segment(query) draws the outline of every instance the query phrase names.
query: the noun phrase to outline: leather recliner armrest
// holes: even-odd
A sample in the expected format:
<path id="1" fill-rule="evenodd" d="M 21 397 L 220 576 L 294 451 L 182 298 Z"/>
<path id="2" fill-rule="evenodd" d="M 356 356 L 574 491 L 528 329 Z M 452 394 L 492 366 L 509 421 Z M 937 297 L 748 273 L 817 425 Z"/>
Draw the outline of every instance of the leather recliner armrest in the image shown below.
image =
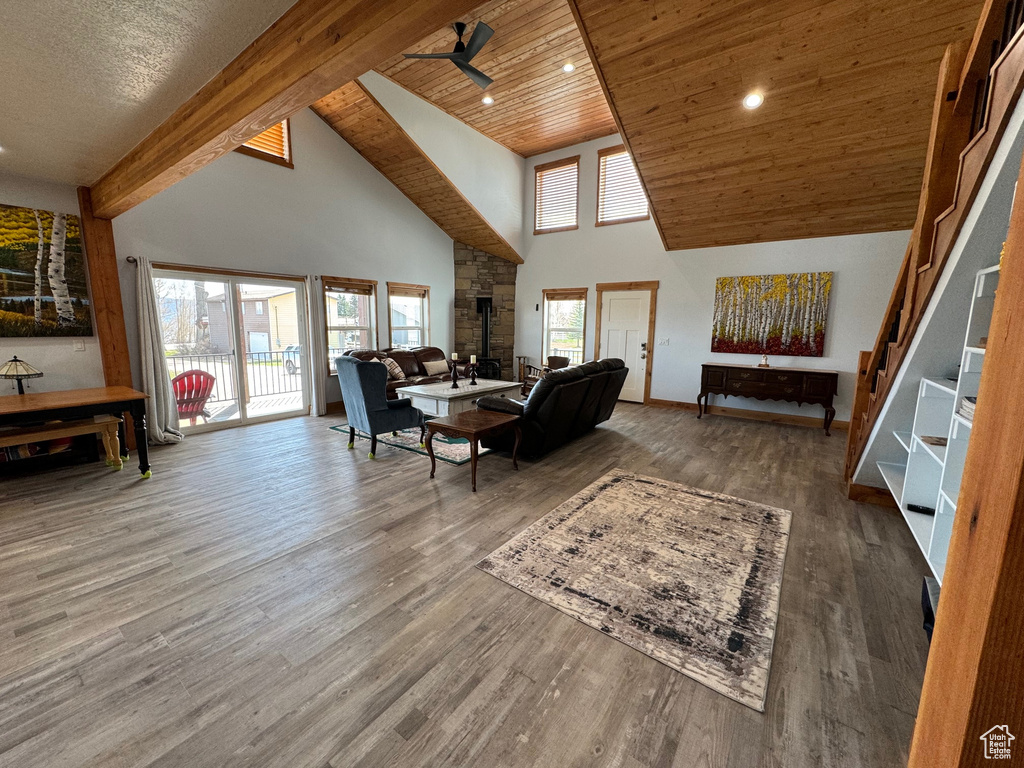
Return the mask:
<path id="1" fill-rule="evenodd" d="M 524 405 L 522 402 L 494 395 L 481 396 L 477 401 L 478 408 L 491 411 L 506 413 L 513 415 L 519 416 L 523 415 Z"/>

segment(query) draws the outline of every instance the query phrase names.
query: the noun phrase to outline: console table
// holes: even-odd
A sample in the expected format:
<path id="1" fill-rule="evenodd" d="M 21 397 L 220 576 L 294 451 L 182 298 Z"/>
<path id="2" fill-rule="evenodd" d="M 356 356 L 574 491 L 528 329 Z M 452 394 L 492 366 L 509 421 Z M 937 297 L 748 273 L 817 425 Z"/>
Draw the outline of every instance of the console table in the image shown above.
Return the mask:
<path id="1" fill-rule="evenodd" d="M 121 417 L 126 410 L 132 416 L 141 473 L 146 478 L 152 476 L 148 456 L 148 435 L 145 412 L 146 394 L 126 386 L 116 386 L 18 395 L 0 396 L 0 426 L 24 426 L 28 424 L 58 420 L 77 420 L 106 415 Z M 122 454 L 127 454 L 123 420 L 118 428 Z"/>
<path id="2" fill-rule="evenodd" d="M 817 404 L 825 407 L 824 428 L 826 435 L 830 435 L 830 427 L 835 415 L 833 401 L 838 385 L 838 372 L 812 369 L 778 367 L 766 368 L 754 366 L 714 363 L 704 363 L 702 367 L 701 390 L 697 400 L 699 419 L 707 408 L 707 397 L 711 394 L 732 395 L 755 398 L 761 400 L 779 400 L 805 404 Z"/>

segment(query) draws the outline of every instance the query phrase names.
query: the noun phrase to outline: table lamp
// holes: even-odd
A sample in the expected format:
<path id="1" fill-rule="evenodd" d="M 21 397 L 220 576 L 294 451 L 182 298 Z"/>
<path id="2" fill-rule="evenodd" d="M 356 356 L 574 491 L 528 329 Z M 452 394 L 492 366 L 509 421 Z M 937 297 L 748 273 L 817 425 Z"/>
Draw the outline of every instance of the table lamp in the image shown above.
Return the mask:
<path id="1" fill-rule="evenodd" d="M 16 354 L 12 359 L 0 365 L 0 378 L 7 379 L 17 379 L 18 394 L 25 394 L 22 380 L 29 378 L 39 378 L 44 374 L 23 361 L 18 359 Z"/>

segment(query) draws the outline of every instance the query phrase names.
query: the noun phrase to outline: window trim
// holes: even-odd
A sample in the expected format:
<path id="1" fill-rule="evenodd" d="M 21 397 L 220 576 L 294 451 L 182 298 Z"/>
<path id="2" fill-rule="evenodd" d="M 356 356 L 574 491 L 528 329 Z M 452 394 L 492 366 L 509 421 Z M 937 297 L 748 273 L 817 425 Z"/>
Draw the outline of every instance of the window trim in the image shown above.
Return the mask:
<path id="1" fill-rule="evenodd" d="M 290 117 L 279 122 L 283 124 L 284 134 L 284 144 L 286 157 L 282 158 L 268 152 L 247 146 L 243 144 L 235 148 L 235 151 L 247 156 L 252 157 L 279 165 L 290 169 L 294 168 L 292 149 L 290 122 Z"/>
<path id="2" fill-rule="evenodd" d="M 632 159 L 631 154 L 624 144 L 601 149 L 597 151 L 598 167 L 598 173 L 596 195 L 595 226 L 599 227 L 650 220 L 651 216 L 651 206 L 647 196 L 645 187 L 634 162 L 633 166 L 637 173 L 638 180 L 647 203 L 647 211 L 646 215 L 604 221 L 600 221 L 601 201 L 601 195 L 602 159 L 607 156 L 625 153 Z"/>
<path id="3" fill-rule="evenodd" d="M 584 308 L 583 315 L 583 324 L 581 330 L 581 354 L 585 362 L 586 354 L 586 338 L 587 310 L 589 287 L 576 288 L 542 289 L 542 299 L 543 313 L 542 318 L 541 365 L 545 365 L 549 355 L 547 351 L 548 333 L 548 309 L 547 305 L 549 301 L 572 300 L 582 300 Z"/>
<path id="4" fill-rule="evenodd" d="M 337 376 L 337 371 L 333 369 L 333 362 L 330 358 L 329 334 L 332 329 L 326 301 L 328 291 L 359 293 L 370 296 L 370 326 L 368 330 L 373 349 L 379 349 L 379 339 L 377 335 L 377 291 L 378 281 L 374 280 L 340 277 L 321 275 L 321 299 L 324 309 L 324 324 L 322 340 L 327 358 L 328 376 Z"/>
<path id="5" fill-rule="evenodd" d="M 389 348 L 394 348 L 394 344 L 391 306 L 390 302 L 392 295 L 399 296 L 415 296 L 420 298 L 424 303 L 422 316 L 424 325 L 418 327 L 412 326 L 398 326 L 397 330 L 420 330 L 422 337 L 422 346 L 430 346 L 430 318 L 429 314 L 430 308 L 430 286 L 388 281 L 386 285 L 387 295 L 387 311 Z"/>
<path id="6" fill-rule="evenodd" d="M 579 192 L 580 162 L 581 154 L 534 166 L 535 175 L 534 184 L 534 235 L 571 231 L 579 229 Z M 575 214 L 576 224 L 568 226 L 538 229 L 538 214 L 540 198 L 537 192 L 538 179 L 542 172 L 570 166 L 575 165 L 577 178 L 575 201 Z"/>

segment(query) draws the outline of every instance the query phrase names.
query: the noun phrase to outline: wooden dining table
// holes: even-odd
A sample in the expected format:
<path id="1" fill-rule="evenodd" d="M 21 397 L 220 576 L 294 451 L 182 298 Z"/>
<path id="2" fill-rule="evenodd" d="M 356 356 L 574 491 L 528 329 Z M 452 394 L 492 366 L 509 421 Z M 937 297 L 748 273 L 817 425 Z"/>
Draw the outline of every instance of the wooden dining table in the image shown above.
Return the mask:
<path id="1" fill-rule="evenodd" d="M 148 434 L 145 410 L 146 394 L 126 386 L 114 386 L 83 389 L 0 396 L 0 426 L 24 426 L 36 423 L 58 420 L 72 420 L 104 415 L 123 417 L 124 413 L 130 414 L 134 423 L 134 432 L 139 459 L 139 468 L 144 479 L 152 475 L 148 451 Z M 129 458 L 123 418 L 118 429 L 122 458 Z"/>

